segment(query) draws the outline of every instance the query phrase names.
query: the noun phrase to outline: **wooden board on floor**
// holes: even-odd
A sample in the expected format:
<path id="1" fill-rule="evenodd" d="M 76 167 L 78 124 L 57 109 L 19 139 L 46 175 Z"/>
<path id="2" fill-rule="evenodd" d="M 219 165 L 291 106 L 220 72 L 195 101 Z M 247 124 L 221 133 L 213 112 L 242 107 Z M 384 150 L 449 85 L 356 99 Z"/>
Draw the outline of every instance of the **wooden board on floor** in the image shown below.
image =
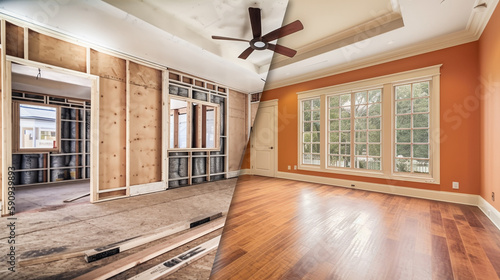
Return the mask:
<path id="1" fill-rule="evenodd" d="M 181 268 L 195 261 L 217 249 L 221 236 L 218 236 L 174 257 L 137 275 L 133 277 L 129 278 L 129 280 L 151 280 L 156 279 L 167 276 L 175 272 Z"/>
<path id="2" fill-rule="evenodd" d="M 86 72 L 86 48 L 62 40 L 56 39 L 46 35 L 41 34 L 32 30 L 29 30 L 29 38 L 28 42 L 29 46 L 29 59 L 35 61 L 82 72 Z"/>
<path id="3" fill-rule="evenodd" d="M 85 259 L 88 263 L 102 259 L 131 249 L 154 241 L 185 230 L 196 227 L 222 217 L 224 215 L 220 212 L 211 215 L 207 215 L 186 221 L 180 222 L 164 227 L 153 233 L 142 236 L 133 237 L 123 241 L 110 244 L 86 251 L 85 254 Z"/>
<path id="4" fill-rule="evenodd" d="M 67 199 L 62 202 L 66 202 L 65 203 L 71 202 L 76 200 L 90 195 L 90 191 L 89 193 L 81 194 L 77 196 Z"/>
<path id="5" fill-rule="evenodd" d="M 6 49 L 6 54 L 9 55 L 21 58 L 24 58 L 24 28 L 18 26 L 8 22 L 6 22 L 6 29 L 7 35 L 6 42 L 7 40 Z"/>
<path id="6" fill-rule="evenodd" d="M 75 278 L 76 280 L 93 279 L 97 280 L 100 279 L 107 279 L 122 272 L 134 267 L 151 259 L 161 255 L 198 238 L 216 230 L 224 226 L 224 220 L 220 219 L 215 221 L 193 229 L 185 233 L 160 244 L 156 245 L 134 254 L 126 257 L 85 274 Z"/>
<path id="7" fill-rule="evenodd" d="M 240 93 L 229 89 L 229 125 L 230 129 L 229 134 L 230 134 L 229 143 L 229 163 L 228 165 L 229 171 L 235 171 L 239 170 L 243 154 L 246 144 L 246 107 L 246 94 Z"/>
<path id="8" fill-rule="evenodd" d="M 130 185 L 137 185 L 157 182 L 161 181 L 162 144 L 162 93 L 161 88 L 162 82 L 161 77 L 161 71 L 130 62 L 130 102 L 129 106 L 130 114 Z"/>

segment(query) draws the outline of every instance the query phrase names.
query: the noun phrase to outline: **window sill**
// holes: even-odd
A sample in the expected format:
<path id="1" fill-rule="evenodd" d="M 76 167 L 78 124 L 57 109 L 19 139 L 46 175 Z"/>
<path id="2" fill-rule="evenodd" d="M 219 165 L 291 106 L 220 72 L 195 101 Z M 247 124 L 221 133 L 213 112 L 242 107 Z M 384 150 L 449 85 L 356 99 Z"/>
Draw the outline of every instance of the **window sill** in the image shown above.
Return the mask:
<path id="1" fill-rule="evenodd" d="M 429 176 L 413 176 L 396 174 L 388 175 L 384 173 L 380 172 L 372 171 L 352 170 L 337 168 L 325 168 L 309 166 L 299 165 L 297 170 L 331 173 L 345 175 L 364 177 L 376 178 L 390 180 L 395 180 L 402 181 L 423 183 L 430 184 L 438 184 L 440 182 Z"/>

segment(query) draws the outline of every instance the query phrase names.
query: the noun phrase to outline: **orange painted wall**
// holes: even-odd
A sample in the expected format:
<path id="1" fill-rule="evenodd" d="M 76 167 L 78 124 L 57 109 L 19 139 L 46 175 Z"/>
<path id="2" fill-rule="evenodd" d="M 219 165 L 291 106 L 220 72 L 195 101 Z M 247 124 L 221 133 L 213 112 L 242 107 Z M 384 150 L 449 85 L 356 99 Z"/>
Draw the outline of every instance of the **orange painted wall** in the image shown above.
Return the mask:
<path id="1" fill-rule="evenodd" d="M 479 54 L 480 74 L 481 78 L 480 83 L 481 92 L 483 97 L 481 101 L 482 108 L 481 121 L 481 152 L 482 156 L 481 169 L 482 186 L 481 191 L 481 196 L 498 210 L 500 210 L 500 198 L 497 197 L 495 202 L 491 199 L 491 193 L 495 192 L 496 196 L 500 196 L 500 8 L 497 7 L 479 41 Z"/>
<path id="2" fill-rule="evenodd" d="M 291 172 L 310 175 L 336 178 L 434 190 L 476 194 L 480 193 L 481 180 L 480 131 L 480 110 L 477 98 L 472 98 L 476 93 L 479 75 L 478 41 L 466 44 L 357 70 L 267 91 L 262 96 L 262 101 L 278 99 L 279 120 L 278 125 L 278 170 L 282 172 Z M 298 164 L 297 151 L 298 147 L 297 102 L 297 92 L 325 87 L 430 66 L 443 63 L 441 70 L 441 145 L 441 185 L 398 181 L 365 177 L 341 175 L 329 173 L 302 171 L 287 171 L 287 165 L 294 165 Z M 461 190 L 452 190 L 452 181 L 459 181 Z M 242 168 L 249 168 L 248 157 L 243 162 Z M 500 117 L 500 110 L 497 111 Z"/>

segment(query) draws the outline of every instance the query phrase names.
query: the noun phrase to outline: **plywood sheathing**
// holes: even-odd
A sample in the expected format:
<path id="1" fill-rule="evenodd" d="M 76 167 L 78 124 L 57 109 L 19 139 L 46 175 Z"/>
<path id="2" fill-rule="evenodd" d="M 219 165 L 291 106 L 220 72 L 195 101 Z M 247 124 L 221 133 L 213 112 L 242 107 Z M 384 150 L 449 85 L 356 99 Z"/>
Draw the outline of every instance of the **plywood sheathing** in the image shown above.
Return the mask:
<path id="1" fill-rule="evenodd" d="M 162 119 L 162 71 L 145 66 L 136 63 L 130 62 L 130 102 L 129 106 L 130 122 L 130 185 L 137 185 L 157 182 L 161 181 L 161 177 Z"/>
<path id="2" fill-rule="evenodd" d="M 86 48 L 67 42 L 47 36 L 31 30 L 29 30 L 29 56 L 30 60 L 48 64 L 86 73 Z"/>
<path id="3" fill-rule="evenodd" d="M 15 25 L 8 22 L 6 22 L 6 54 L 12 56 L 18 57 L 20 58 L 24 58 L 24 28 Z"/>
<path id="4" fill-rule="evenodd" d="M 247 112 L 246 111 L 246 94 L 240 93 L 229 89 L 229 127 L 232 129 L 229 131 L 231 139 L 229 143 L 229 162 L 228 166 L 230 171 L 236 171 L 240 169 L 240 165 L 242 157 L 242 153 L 245 148 L 247 140 L 246 137 L 246 122 L 247 124 L 246 116 Z"/>
<path id="5" fill-rule="evenodd" d="M 126 86 L 125 82 L 126 74 L 126 61 L 91 49 L 90 55 L 91 65 L 90 73 L 100 77 L 100 92 L 99 135 L 99 189 L 102 190 L 118 188 L 126 186 L 126 118 Z M 116 191 L 118 192 L 103 193 L 99 195 L 99 199 L 120 195 L 124 195 L 124 191 Z"/>

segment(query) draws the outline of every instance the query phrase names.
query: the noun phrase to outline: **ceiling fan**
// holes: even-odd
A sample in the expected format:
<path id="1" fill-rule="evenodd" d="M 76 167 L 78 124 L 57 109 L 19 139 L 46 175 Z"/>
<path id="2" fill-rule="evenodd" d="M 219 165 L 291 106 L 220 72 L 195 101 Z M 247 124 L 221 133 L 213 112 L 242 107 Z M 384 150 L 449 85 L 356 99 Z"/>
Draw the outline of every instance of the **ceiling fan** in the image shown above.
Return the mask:
<path id="1" fill-rule="evenodd" d="M 217 36 L 212 36 L 212 39 L 221 40 L 227 40 L 248 42 L 251 45 L 247 49 L 240 54 L 239 58 L 246 59 L 255 50 L 265 50 L 267 49 L 289 57 L 294 57 L 297 51 L 281 45 L 268 43 L 274 40 L 281 38 L 301 30 L 304 28 L 299 19 L 291 23 L 281 27 L 262 36 L 261 17 L 261 8 L 254 8 L 250 7 L 249 10 L 250 19 L 253 36 L 252 40 L 232 38 Z"/>

